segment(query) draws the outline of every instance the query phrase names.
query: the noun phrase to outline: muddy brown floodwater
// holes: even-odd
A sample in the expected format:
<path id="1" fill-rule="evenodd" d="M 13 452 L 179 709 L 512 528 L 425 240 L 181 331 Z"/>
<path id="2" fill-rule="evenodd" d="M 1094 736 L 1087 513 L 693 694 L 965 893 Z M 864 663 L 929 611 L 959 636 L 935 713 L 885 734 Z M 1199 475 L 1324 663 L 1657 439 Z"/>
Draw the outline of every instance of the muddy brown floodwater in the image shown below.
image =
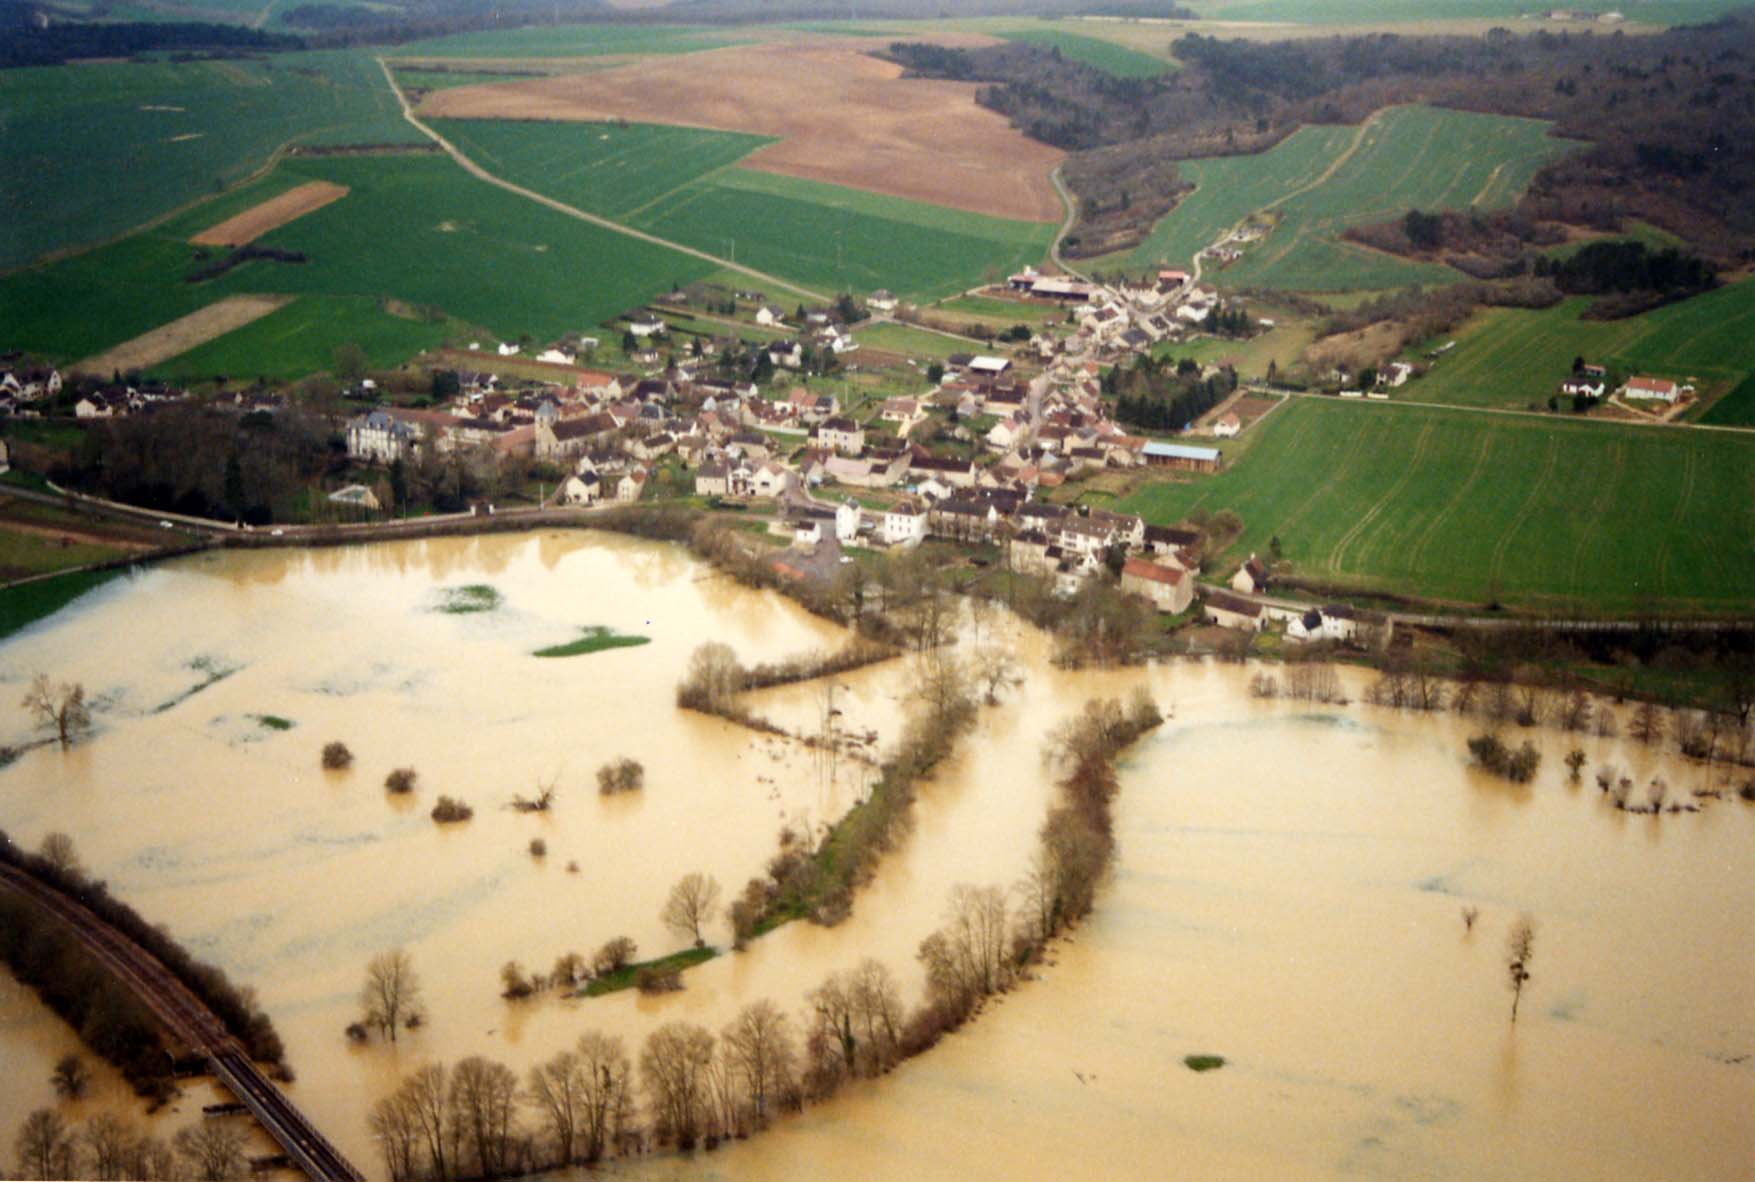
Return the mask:
<path id="1" fill-rule="evenodd" d="M 839 641 L 838 631 L 776 597 L 735 587 L 672 547 L 555 532 L 319 551 L 200 555 L 104 588 L 0 647 L 0 678 L 14 699 L 36 670 L 83 681 L 98 703 L 96 733 L 69 753 L 41 747 L 0 772 L 0 824 L 27 846 L 56 828 L 73 834 L 85 864 L 137 907 L 259 993 L 290 1047 L 294 1098 L 364 1169 L 383 1174 L 363 1113 L 413 1065 L 482 1052 L 522 1070 L 595 1027 L 638 1039 L 678 1016 L 715 1027 L 763 995 L 793 1010 L 822 977 L 876 954 L 918 994 L 913 952 L 957 882 L 1010 883 L 1020 876 L 1052 793 L 1040 759 L 1046 733 L 1090 697 L 1146 686 L 1173 717 L 1130 754 L 1121 772 L 1117 871 L 1091 918 L 1038 975 L 926 1056 L 746 1143 L 688 1160 L 655 1158 L 619 1168 L 654 1179 L 1135 1177 L 1750 1178 L 1755 1146 L 1755 809 L 1730 800 L 1659 818 L 1618 814 L 1559 765 L 1569 736 L 1537 733 L 1546 758 L 1534 784 L 1517 789 L 1469 770 L 1455 719 L 1249 700 L 1244 669 L 1182 663 L 1139 672 L 1068 674 L 1049 668 L 1039 636 L 1006 620 L 985 622 L 1016 645 L 1030 678 L 921 793 L 916 830 L 833 930 L 795 924 L 690 973 L 680 995 L 503 1003 L 497 969 L 511 958 L 534 970 L 625 933 L 648 955 L 677 948 L 657 914 L 674 879 L 704 869 L 733 891 L 771 856 L 781 824 L 830 821 L 862 790 L 857 763 L 828 768 L 804 749 L 673 708 L 673 688 L 698 643 L 722 639 L 752 663 Z M 30 1108 L 49 1102 L 48 1068 L 73 1038 L 21 988 L 0 986 L 0 1155 Z M 392 1047 L 344 1040 L 366 961 L 405 945 L 424 981 L 429 1024 Z M 908 669 L 895 662 L 835 678 L 843 725 L 894 742 L 907 697 Z M 1718 783 L 1718 773 L 1614 740 L 1590 740 L 1586 752 L 1686 792 Z M 1536 919 L 1534 974 L 1513 1032 L 1503 962 L 1505 929 L 1523 912 Z M 824 693 L 808 684 L 751 695 L 754 709 L 800 731 L 817 727 Z M 652 637 L 652 644 L 551 661 L 529 655 L 592 624 Z M 593 787 L 596 766 L 623 754 L 645 763 L 645 790 L 606 802 Z M 499 606 L 473 615 L 439 612 L 445 588 L 491 585 Z M 425 813 L 441 791 L 475 805 L 473 821 L 441 829 Z M 533 817 L 506 807 L 545 781 L 559 785 L 554 811 Z M 389 797 L 382 778 L 404 764 L 421 773 L 413 802 Z M 320 772 L 318 750 L 343 739 L 357 756 L 348 773 Z M 1182 1064 L 1188 1054 L 1224 1055 L 1224 1068 L 1197 1075 Z M 28 722 L 14 711 L 0 725 L 0 743 L 24 737 Z M 186 1121 L 206 1095 L 198 1089 L 160 1122 Z M 92 1104 L 129 1105 L 109 1075 Z M 1482 911 L 1472 935 L 1459 919 L 1464 904 Z"/>

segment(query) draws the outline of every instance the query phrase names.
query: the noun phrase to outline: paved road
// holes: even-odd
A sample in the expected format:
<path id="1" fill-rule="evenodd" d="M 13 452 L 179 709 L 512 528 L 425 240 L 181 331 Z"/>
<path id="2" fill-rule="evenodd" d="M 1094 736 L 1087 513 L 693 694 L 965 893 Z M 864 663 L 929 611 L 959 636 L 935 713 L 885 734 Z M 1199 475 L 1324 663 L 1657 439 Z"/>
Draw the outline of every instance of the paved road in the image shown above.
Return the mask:
<path id="1" fill-rule="evenodd" d="M 239 1097 L 287 1154 L 315 1182 L 363 1182 L 363 1176 L 259 1070 L 218 1017 L 156 958 L 76 900 L 15 867 L 0 864 L 0 884 L 26 896 L 62 920 L 77 939 L 153 1012 L 178 1040 L 205 1056 L 218 1078 Z"/>
<path id="2" fill-rule="evenodd" d="M 398 101 L 405 120 L 443 149 L 452 159 L 474 177 L 571 217 L 614 232 L 695 258 L 820 302 L 830 302 L 831 297 L 771 275 L 680 243 L 665 239 L 579 209 L 503 179 L 483 169 L 442 136 L 417 118 L 384 59 L 380 56 L 377 61 Z"/>

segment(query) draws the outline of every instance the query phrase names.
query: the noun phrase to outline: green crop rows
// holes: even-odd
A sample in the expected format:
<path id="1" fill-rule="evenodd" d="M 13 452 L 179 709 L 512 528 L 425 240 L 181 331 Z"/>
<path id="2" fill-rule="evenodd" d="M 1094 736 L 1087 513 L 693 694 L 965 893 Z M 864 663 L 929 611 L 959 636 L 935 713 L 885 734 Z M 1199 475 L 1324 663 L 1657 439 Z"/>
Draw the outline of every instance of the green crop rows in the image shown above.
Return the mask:
<path id="1" fill-rule="evenodd" d="M 642 125 L 524 123 L 508 121 L 436 121 L 435 129 L 495 174 L 593 213 L 614 217 L 659 235 L 823 291 L 890 289 L 901 295 L 922 298 L 952 293 L 1041 258 L 1054 231 L 1049 224 L 1014 221 L 817 182 L 729 166 L 767 141 L 760 137 Z"/>
<path id="2" fill-rule="evenodd" d="M 1232 553 L 1265 552 L 1275 536 L 1298 573 L 1342 586 L 1403 592 L 1478 604 L 1494 600 L 1557 611 L 1624 612 L 1649 608 L 1705 612 L 1748 611 L 1755 597 L 1755 439 L 1738 435 L 1559 421 L 1403 406 L 1297 399 L 1262 423 L 1263 436 L 1236 466 L 1206 480 L 1146 485 L 1125 503 L 1154 522 L 1174 521 L 1195 509 L 1237 511 L 1246 526 Z"/>

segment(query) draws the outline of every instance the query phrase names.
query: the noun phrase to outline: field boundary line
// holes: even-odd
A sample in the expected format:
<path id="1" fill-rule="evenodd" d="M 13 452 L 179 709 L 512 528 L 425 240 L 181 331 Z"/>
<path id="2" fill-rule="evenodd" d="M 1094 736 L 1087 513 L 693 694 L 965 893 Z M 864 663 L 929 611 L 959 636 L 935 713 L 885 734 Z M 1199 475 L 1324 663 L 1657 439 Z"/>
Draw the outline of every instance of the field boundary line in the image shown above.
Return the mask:
<path id="1" fill-rule="evenodd" d="M 1401 493 L 1418 470 L 1435 428 L 1435 422 L 1428 422 L 1417 439 L 1413 455 L 1407 460 L 1399 477 L 1367 513 L 1361 516 L 1330 552 L 1327 566 L 1330 572 L 1341 574 L 1341 561 L 1352 544 Z"/>
<path id="2" fill-rule="evenodd" d="M 477 179 L 576 219 L 622 235 L 712 264 L 717 268 L 736 272 L 816 301 L 830 302 L 827 295 L 776 276 L 588 212 L 506 180 L 484 169 L 449 141 L 417 117 L 382 55 L 375 58 L 397 98 L 405 120 L 436 144 L 467 173 Z"/>

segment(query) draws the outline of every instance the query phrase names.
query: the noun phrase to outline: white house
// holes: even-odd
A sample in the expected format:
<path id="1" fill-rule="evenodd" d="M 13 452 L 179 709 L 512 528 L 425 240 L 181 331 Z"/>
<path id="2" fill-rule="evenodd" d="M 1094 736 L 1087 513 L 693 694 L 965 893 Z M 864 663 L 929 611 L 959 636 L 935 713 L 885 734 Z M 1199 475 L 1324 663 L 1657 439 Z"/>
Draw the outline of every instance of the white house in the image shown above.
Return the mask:
<path id="1" fill-rule="evenodd" d="M 1234 413 L 1228 413 L 1214 422 L 1212 429 L 1213 434 L 1217 437 L 1224 438 L 1234 437 L 1241 431 L 1241 419 Z"/>
<path id="2" fill-rule="evenodd" d="M 1656 400 L 1671 404 L 1675 403 L 1685 388 L 1671 380 L 1640 375 L 1629 378 L 1623 389 L 1624 397 L 1631 399 L 1645 399 Z"/>
<path id="3" fill-rule="evenodd" d="M 761 497 L 779 497 L 785 490 L 789 474 L 787 469 L 775 461 L 770 460 L 757 468 L 753 476 L 752 487 L 754 495 Z"/>
<path id="4" fill-rule="evenodd" d="M 635 337 L 641 339 L 664 335 L 667 330 L 666 322 L 660 317 L 653 315 L 642 315 L 630 319 L 627 330 Z"/>
<path id="5" fill-rule="evenodd" d="M 755 314 L 755 323 L 760 326 L 771 327 L 782 327 L 784 322 L 784 312 L 779 307 L 772 305 L 762 305 Z"/>
<path id="6" fill-rule="evenodd" d="M 416 445 L 418 437 L 415 427 L 394 418 L 383 410 L 376 410 L 349 419 L 346 430 L 347 452 L 351 459 L 377 462 L 387 464 L 409 455 Z"/>
<path id="7" fill-rule="evenodd" d="M 1350 641 L 1356 637 L 1358 630 L 1358 619 L 1355 610 L 1344 605 L 1333 605 L 1320 608 L 1313 608 L 1287 621 L 1286 635 L 1289 639 L 1301 641 Z"/>
<path id="8" fill-rule="evenodd" d="M 885 511 L 880 526 L 880 538 L 887 545 L 899 547 L 915 547 L 925 538 L 927 529 L 927 511 L 923 505 L 912 499 L 904 499 Z"/>
<path id="9" fill-rule="evenodd" d="M 845 417 L 832 417 L 818 425 L 815 435 L 817 443 L 840 454 L 859 455 L 865 448 L 865 435 L 863 427 L 853 420 Z"/>
<path id="10" fill-rule="evenodd" d="M 882 312 L 892 312 L 898 305 L 898 299 L 888 290 L 880 289 L 872 293 L 867 302 L 869 308 Z"/>
<path id="11" fill-rule="evenodd" d="M 521 352 L 520 346 L 510 343 L 502 343 L 497 346 L 497 352 L 499 356 L 505 357 L 516 356 Z"/>
<path id="12" fill-rule="evenodd" d="M 588 472 L 582 475 L 569 476 L 559 490 L 559 498 L 567 503 L 577 505 L 588 505 L 596 503 L 603 495 L 603 483 L 595 472 Z"/>
<path id="13" fill-rule="evenodd" d="M 835 529 L 837 540 L 844 544 L 853 542 L 857 537 L 861 516 L 861 509 L 857 501 L 848 497 L 836 508 Z"/>

